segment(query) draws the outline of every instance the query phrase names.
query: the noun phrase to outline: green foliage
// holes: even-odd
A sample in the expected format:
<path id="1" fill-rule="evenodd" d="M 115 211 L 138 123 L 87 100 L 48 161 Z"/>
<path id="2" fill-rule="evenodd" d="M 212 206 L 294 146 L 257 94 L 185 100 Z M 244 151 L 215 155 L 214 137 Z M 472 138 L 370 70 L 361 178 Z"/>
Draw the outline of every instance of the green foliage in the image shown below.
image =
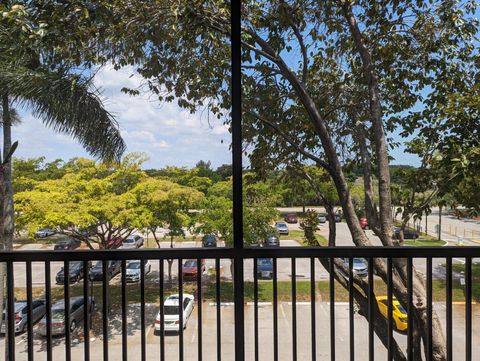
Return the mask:
<path id="1" fill-rule="evenodd" d="M 304 231 L 304 243 L 309 246 L 319 246 L 316 236 L 316 232 L 320 230 L 319 226 L 318 215 L 314 210 L 308 209 L 303 220 L 300 224 L 300 228 Z"/>

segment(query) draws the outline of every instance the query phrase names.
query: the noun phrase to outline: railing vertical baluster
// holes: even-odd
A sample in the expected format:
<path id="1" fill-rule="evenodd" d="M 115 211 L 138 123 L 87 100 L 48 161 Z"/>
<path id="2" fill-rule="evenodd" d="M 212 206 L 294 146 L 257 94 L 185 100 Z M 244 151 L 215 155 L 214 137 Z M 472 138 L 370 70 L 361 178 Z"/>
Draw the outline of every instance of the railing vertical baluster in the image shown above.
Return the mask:
<path id="1" fill-rule="evenodd" d="M 8 357 L 9 361 L 15 361 L 15 304 L 14 275 L 14 271 L 13 262 L 7 262 L 7 308 L 5 313 L 7 318 L 7 324 L 8 352 Z"/>
<path id="2" fill-rule="evenodd" d="M 291 289 L 292 295 L 291 293 L 292 301 L 292 360 L 295 361 L 297 360 L 297 325 L 296 302 L 296 258 L 292 257 L 291 260 L 292 285 Z"/>
<path id="3" fill-rule="evenodd" d="M 178 259 L 178 276 L 179 298 L 179 361 L 184 361 L 184 332 L 183 334 L 184 323 L 183 290 L 183 268 L 182 259 Z"/>
<path id="4" fill-rule="evenodd" d="M 432 330 L 433 326 L 432 321 L 432 317 L 433 309 L 432 304 L 433 300 L 432 293 L 432 257 L 427 257 L 427 361 L 431 361 L 433 356 L 432 339 Z"/>
<path id="5" fill-rule="evenodd" d="M 70 290 L 69 286 L 70 282 L 70 266 L 68 261 L 64 261 L 64 294 L 65 316 L 65 357 L 66 361 L 71 361 L 71 350 L 70 346 L 71 342 L 71 335 L 70 330 L 71 332 L 70 317 Z"/>
<path id="6" fill-rule="evenodd" d="M 127 343 L 128 339 L 127 316 L 127 298 L 126 275 L 126 260 L 121 260 L 121 298 L 122 320 L 122 361 L 128 361 L 128 348 Z"/>
<path id="7" fill-rule="evenodd" d="M 452 258 L 448 257 L 446 260 L 446 332 L 447 354 L 447 361 L 452 361 L 453 357 L 452 346 L 452 330 L 453 326 L 452 321 Z"/>
<path id="8" fill-rule="evenodd" d="M 312 361 L 316 361 L 316 303 L 315 305 L 316 299 L 315 294 L 316 290 L 315 283 L 315 258 L 311 256 L 310 261 L 310 288 L 311 310 L 311 347 Z"/>
<path id="9" fill-rule="evenodd" d="M 217 348 L 217 361 L 221 361 L 221 296 L 220 292 L 221 288 L 220 267 L 220 259 L 216 257 L 215 261 L 216 277 L 216 297 L 215 295 L 216 303 L 216 326 L 217 330 L 216 334 Z"/>
<path id="10" fill-rule="evenodd" d="M 349 333 L 350 333 L 349 337 L 350 357 L 350 361 L 355 361 L 355 346 L 354 323 L 354 308 L 353 289 L 354 287 L 353 282 L 353 259 L 351 256 L 349 259 L 349 282 L 348 286 L 349 300 Z"/>
<path id="11" fill-rule="evenodd" d="M 159 259 L 159 288 L 160 310 L 160 360 L 165 361 L 165 342 L 164 319 L 164 259 Z"/>
<path id="12" fill-rule="evenodd" d="M 203 353 L 202 348 L 203 350 L 202 317 L 202 278 L 203 276 L 202 259 L 198 258 L 197 261 L 197 294 L 198 314 L 198 343 L 197 347 L 198 361 L 203 361 Z"/>
<path id="13" fill-rule="evenodd" d="M 32 301 L 33 303 L 32 296 L 33 291 L 32 288 L 32 266 L 31 261 L 26 261 L 26 272 L 27 304 L 27 337 L 28 357 L 28 361 L 33 361 L 34 357 L 33 352 L 33 308 Z"/>
<path id="14" fill-rule="evenodd" d="M 387 290 L 388 312 L 387 316 L 388 324 L 388 353 L 387 357 L 388 361 L 393 361 L 393 349 L 392 351 L 393 345 L 393 300 L 392 279 L 393 275 L 392 264 L 392 260 L 389 256 L 387 259 Z"/>
<path id="15" fill-rule="evenodd" d="M 466 352 L 466 361 L 472 361 L 472 261 L 471 257 L 466 257 L 465 278 L 465 286 L 466 308 L 465 312 L 466 314 L 465 320 L 466 322 L 466 330 L 465 328 L 466 336 L 465 344 Z"/>
<path id="16" fill-rule="evenodd" d="M 413 260 L 409 257 L 407 260 L 407 289 L 408 299 L 407 312 L 408 316 L 407 337 L 407 361 L 413 361 L 413 322 L 414 318 L 413 317 Z"/>
<path id="17" fill-rule="evenodd" d="M 90 306 L 90 297 L 93 297 L 93 295 L 89 295 L 89 269 L 90 261 L 83 261 L 83 291 L 84 301 L 83 305 L 84 327 L 83 331 L 84 339 L 84 361 L 90 361 L 90 333 L 91 319 L 93 311 L 93 307 Z M 90 311 L 90 307 L 92 308 Z"/>
<path id="18" fill-rule="evenodd" d="M 52 361 L 52 315 L 51 308 L 52 304 L 51 295 L 51 266 L 50 261 L 45 261 L 45 278 L 46 310 L 46 335 L 47 341 L 46 339 L 47 351 L 47 361 Z"/>
<path id="19" fill-rule="evenodd" d="M 258 327 L 258 272 L 258 258 L 253 258 L 253 265 L 254 287 L 254 291 L 253 289 L 254 295 L 254 360 L 259 361 L 259 343 L 258 336 L 259 338 Z"/>
<path id="20" fill-rule="evenodd" d="M 368 260 L 368 318 L 369 326 L 368 333 L 368 340 L 369 360 L 374 361 L 375 357 L 374 356 L 374 306 L 375 306 L 374 302 L 376 302 L 374 295 L 374 288 L 373 265 L 373 259 L 371 256 Z"/>
<path id="21" fill-rule="evenodd" d="M 278 351 L 278 304 L 277 295 L 278 291 L 277 286 L 277 259 L 275 256 L 273 259 L 273 281 L 272 279 L 273 285 L 273 337 L 274 345 L 273 343 L 274 352 L 273 357 L 274 361 L 278 361 L 279 354 Z"/>
<path id="22" fill-rule="evenodd" d="M 140 284 L 141 292 L 140 296 L 141 318 L 141 360 L 144 361 L 146 360 L 146 341 L 145 330 L 146 326 L 145 315 L 145 260 L 141 258 L 140 263 Z"/>
<path id="23" fill-rule="evenodd" d="M 330 343 L 331 361 L 335 361 L 336 357 L 335 332 L 335 285 L 334 272 L 335 274 L 334 258 L 329 258 L 329 276 L 330 306 Z"/>
<path id="24" fill-rule="evenodd" d="M 108 261 L 104 260 L 102 262 L 102 275 L 103 273 L 102 282 L 102 309 L 103 313 L 102 317 L 103 321 L 102 329 L 103 333 L 103 361 L 108 361 L 109 357 L 108 334 L 109 309 L 108 287 L 110 279 L 109 275 L 110 273 L 108 269 Z"/>

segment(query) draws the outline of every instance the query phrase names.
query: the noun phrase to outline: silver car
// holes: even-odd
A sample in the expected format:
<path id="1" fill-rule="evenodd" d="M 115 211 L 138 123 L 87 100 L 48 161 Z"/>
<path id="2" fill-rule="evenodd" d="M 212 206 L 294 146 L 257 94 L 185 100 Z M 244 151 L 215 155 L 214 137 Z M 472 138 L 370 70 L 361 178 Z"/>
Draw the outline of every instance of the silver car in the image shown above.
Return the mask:
<path id="1" fill-rule="evenodd" d="M 140 281 L 141 275 L 141 264 L 140 260 L 132 260 L 127 263 L 126 268 L 126 281 L 129 282 L 136 282 Z M 144 274 L 146 275 L 150 273 L 151 271 L 151 265 L 149 261 L 146 261 L 144 265 Z"/>
<path id="2" fill-rule="evenodd" d="M 127 238 L 123 240 L 122 244 L 122 248 L 128 249 L 126 248 L 140 248 L 144 243 L 144 238 L 138 235 L 132 235 Z"/>
<path id="3" fill-rule="evenodd" d="M 65 334 L 65 304 L 63 299 L 53 304 L 51 310 L 51 335 L 61 335 Z M 69 327 L 70 331 L 74 331 L 78 325 L 84 320 L 84 296 L 79 296 L 70 298 L 70 322 Z M 38 324 L 37 329 L 39 334 L 43 336 L 47 336 L 47 321 L 45 315 Z M 92 314 L 94 310 L 95 306 L 93 297 L 89 297 L 88 308 L 89 306 L 89 313 Z"/>
<path id="4" fill-rule="evenodd" d="M 27 328 L 28 314 L 28 308 L 27 301 L 17 301 L 14 303 L 15 327 L 15 333 L 25 332 Z M 32 318 L 33 324 L 37 322 L 44 316 L 46 311 L 45 304 L 45 300 L 32 300 Z M 4 334 L 6 330 L 6 323 L 2 322 L 1 334 Z M 5 321 L 5 310 L 3 316 L 3 321 Z"/>
<path id="5" fill-rule="evenodd" d="M 353 258 L 353 272 L 360 277 L 367 277 L 368 275 L 368 265 L 367 261 L 363 258 Z M 342 258 L 345 268 L 349 269 L 349 258 Z"/>

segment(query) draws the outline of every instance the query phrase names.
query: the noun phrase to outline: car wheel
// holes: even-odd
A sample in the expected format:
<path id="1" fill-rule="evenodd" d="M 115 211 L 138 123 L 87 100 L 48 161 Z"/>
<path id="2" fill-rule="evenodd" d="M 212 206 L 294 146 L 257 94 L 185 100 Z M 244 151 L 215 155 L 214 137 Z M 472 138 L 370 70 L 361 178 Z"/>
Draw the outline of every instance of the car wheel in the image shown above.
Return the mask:
<path id="1" fill-rule="evenodd" d="M 76 328 L 76 324 L 75 320 L 72 320 L 71 324 L 70 322 L 70 330 L 71 332 L 75 330 Z"/>

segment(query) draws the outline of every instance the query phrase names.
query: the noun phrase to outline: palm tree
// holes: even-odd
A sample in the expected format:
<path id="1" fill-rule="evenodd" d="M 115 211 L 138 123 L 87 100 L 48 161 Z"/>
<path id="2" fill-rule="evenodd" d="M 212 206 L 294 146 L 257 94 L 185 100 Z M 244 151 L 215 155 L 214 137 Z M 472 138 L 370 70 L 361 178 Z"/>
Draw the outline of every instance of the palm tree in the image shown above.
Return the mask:
<path id="1" fill-rule="evenodd" d="M 69 135 L 81 143 L 84 148 L 92 155 L 106 161 L 118 160 L 126 149 L 114 117 L 104 108 L 97 89 L 93 88 L 91 80 L 78 75 L 57 71 L 49 71 L 39 68 L 33 70 L 23 67 L 0 63 L 0 88 L 2 93 L 3 125 L 3 155 L 8 154 L 12 143 L 11 133 L 12 119 L 10 108 L 10 102 L 27 107 L 32 110 L 34 115 L 42 119 L 45 125 L 58 132 Z M 5 186 L 4 219 L 3 225 L 5 237 L 4 241 L 7 247 L 11 246 L 13 234 L 13 194 L 11 186 L 11 162 L 8 160 L 4 169 Z"/>
<path id="2" fill-rule="evenodd" d="M 0 95 L 1 99 L 3 139 L 3 159 L 0 153 L 0 194 L 2 206 L 0 210 L 0 238 L 3 244 L 3 249 L 10 250 L 13 245 L 14 221 L 13 192 L 11 174 L 11 157 L 17 145 L 15 141 L 12 147 L 11 127 L 16 118 L 15 113 L 11 108 L 12 103 L 32 109 L 34 115 L 42 119 L 44 124 L 55 131 L 69 135 L 78 141 L 91 155 L 106 161 L 118 161 L 126 147 L 118 129 L 118 125 L 113 116 L 104 107 L 99 95 L 99 91 L 92 86 L 91 80 L 78 75 L 59 70 L 53 71 L 38 67 L 33 69 L 7 62 L 0 61 Z M 3 299 L 5 267 L 0 267 L 0 300 Z M 3 302 L 0 302 L 0 316 L 3 312 Z"/>

